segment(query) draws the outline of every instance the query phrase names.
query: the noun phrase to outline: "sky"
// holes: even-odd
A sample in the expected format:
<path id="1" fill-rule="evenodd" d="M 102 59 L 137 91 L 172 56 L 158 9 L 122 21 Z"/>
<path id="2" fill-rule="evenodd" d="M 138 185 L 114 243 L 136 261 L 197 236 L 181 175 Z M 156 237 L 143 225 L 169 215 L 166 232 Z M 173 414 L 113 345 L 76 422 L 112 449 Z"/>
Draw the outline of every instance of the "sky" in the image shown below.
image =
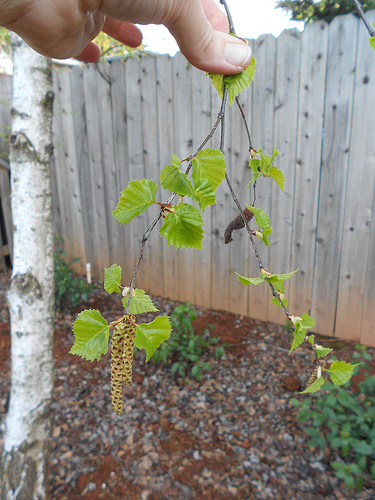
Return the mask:
<path id="1" fill-rule="evenodd" d="M 295 27 L 301 30 L 304 23 L 289 21 L 289 16 L 280 9 L 275 9 L 276 0 L 227 0 L 237 34 L 244 38 L 257 38 L 262 34 L 271 33 L 276 37 L 285 29 L 290 29 Z M 153 52 L 174 54 L 178 50 L 178 46 L 166 28 L 162 26 L 148 25 L 150 26 L 139 26 L 144 36 L 143 43 L 147 44 L 147 49 Z M 215 0 L 218 5 L 224 10 L 223 6 L 221 6 L 219 0 Z"/>

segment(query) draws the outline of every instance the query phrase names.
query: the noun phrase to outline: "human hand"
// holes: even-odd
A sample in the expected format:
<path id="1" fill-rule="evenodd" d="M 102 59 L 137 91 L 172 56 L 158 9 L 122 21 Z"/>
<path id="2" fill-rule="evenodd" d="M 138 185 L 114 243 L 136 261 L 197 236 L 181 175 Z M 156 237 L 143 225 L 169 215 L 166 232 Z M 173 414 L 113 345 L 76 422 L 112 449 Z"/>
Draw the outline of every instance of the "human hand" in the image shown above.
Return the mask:
<path id="1" fill-rule="evenodd" d="M 201 70 L 223 74 L 237 73 L 246 68 L 250 61 L 251 55 L 249 47 L 241 40 L 228 34 L 227 18 L 212 0 L 53 0 L 0 0 L 0 25 L 15 32 L 35 50 L 45 56 L 62 59 L 72 57 L 85 62 L 96 62 L 100 57 L 100 48 L 91 41 L 101 30 L 121 42 L 135 48 L 142 43 L 142 33 L 134 23 L 143 24 L 164 24 L 175 38 L 181 51 L 192 64 Z"/>

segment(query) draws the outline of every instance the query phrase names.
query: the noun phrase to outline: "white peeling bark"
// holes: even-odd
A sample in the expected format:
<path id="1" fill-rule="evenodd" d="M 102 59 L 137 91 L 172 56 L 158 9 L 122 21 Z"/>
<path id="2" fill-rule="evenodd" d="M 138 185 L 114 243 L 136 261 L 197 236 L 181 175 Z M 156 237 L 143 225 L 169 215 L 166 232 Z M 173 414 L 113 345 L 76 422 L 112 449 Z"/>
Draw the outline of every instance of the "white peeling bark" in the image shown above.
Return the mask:
<path id="1" fill-rule="evenodd" d="M 31 49 L 16 35 L 12 35 L 13 60 L 14 64 L 11 149 L 11 197 L 13 224 L 13 267 L 11 285 L 7 296 L 10 310 L 11 326 L 11 386 L 9 407 L 4 426 L 4 449 L 2 455 L 0 500 L 15 500 L 48 499 L 48 479 L 49 445 L 52 422 L 51 406 L 53 387 L 53 237 L 50 176 L 50 159 L 52 151 L 52 110 L 53 100 L 51 62 Z"/>

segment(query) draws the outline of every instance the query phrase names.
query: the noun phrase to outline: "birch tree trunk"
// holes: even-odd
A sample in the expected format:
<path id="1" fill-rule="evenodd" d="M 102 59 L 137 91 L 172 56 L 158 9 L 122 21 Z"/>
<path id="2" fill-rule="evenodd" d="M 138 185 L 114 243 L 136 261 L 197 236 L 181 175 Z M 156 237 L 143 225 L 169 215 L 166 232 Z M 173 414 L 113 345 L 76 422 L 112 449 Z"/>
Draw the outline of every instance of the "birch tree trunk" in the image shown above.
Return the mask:
<path id="1" fill-rule="evenodd" d="M 52 136 L 51 129 L 53 98 L 51 62 L 28 47 L 20 38 L 12 34 L 12 42 L 14 69 L 13 80 L 12 134 L 10 138 L 11 150 L 11 196 L 14 247 L 12 281 L 7 297 L 10 309 L 11 327 L 11 385 L 9 411 L 6 416 L 4 428 L 4 443 L 0 472 L 1 481 L 0 500 L 31 500 L 48 498 L 48 479 L 50 438 L 52 423 L 51 405 L 53 388 L 53 238 L 50 177 L 50 162 L 52 150 Z"/>

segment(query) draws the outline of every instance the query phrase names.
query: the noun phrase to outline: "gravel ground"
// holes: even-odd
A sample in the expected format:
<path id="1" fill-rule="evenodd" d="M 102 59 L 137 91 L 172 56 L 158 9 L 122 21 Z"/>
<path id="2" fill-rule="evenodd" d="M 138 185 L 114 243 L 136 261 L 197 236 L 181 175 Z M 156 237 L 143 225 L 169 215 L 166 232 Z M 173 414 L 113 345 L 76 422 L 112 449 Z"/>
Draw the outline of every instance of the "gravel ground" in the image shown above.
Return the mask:
<path id="1" fill-rule="evenodd" d="M 77 499 L 159 500 L 302 499 L 375 499 L 375 484 L 367 481 L 362 493 L 349 492 L 335 477 L 328 463 L 337 458 L 327 450 L 311 449 L 307 444 L 309 437 L 296 420 L 298 410 L 290 404 L 291 397 L 299 397 L 298 392 L 306 383 L 313 365 L 310 351 L 301 349 L 289 358 L 290 334 L 280 326 L 226 313 L 197 309 L 198 315 L 195 325 L 198 332 L 210 323 L 216 327 L 214 331 L 228 346 L 222 360 L 210 360 L 212 370 L 204 373 L 200 383 L 190 378 L 180 379 L 170 373 L 170 367 L 147 363 L 141 350 L 135 356 L 133 384 L 124 390 L 124 415 L 116 416 L 112 410 L 110 400 L 109 355 L 104 356 L 99 362 L 90 363 L 67 353 L 74 341 L 71 326 L 78 311 L 57 316 L 55 324 L 55 419 L 53 432 L 50 481 L 53 500 Z M 3 294 L 9 283 L 9 272 L 0 275 L 0 341 L 1 357 L 0 382 L 0 411 L 4 413 L 9 387 L 9 318 Z M 112 321 L 122 315 L 115 298 L 106 296 L 98 289 L 85 307 L 99 308 L 108 321 Z M 161 312 L 169 314 L 177 303 L 155 297 L 154 302 Z M 349 360 L 350 345 L 344 343 L 338 358 Z"/>

